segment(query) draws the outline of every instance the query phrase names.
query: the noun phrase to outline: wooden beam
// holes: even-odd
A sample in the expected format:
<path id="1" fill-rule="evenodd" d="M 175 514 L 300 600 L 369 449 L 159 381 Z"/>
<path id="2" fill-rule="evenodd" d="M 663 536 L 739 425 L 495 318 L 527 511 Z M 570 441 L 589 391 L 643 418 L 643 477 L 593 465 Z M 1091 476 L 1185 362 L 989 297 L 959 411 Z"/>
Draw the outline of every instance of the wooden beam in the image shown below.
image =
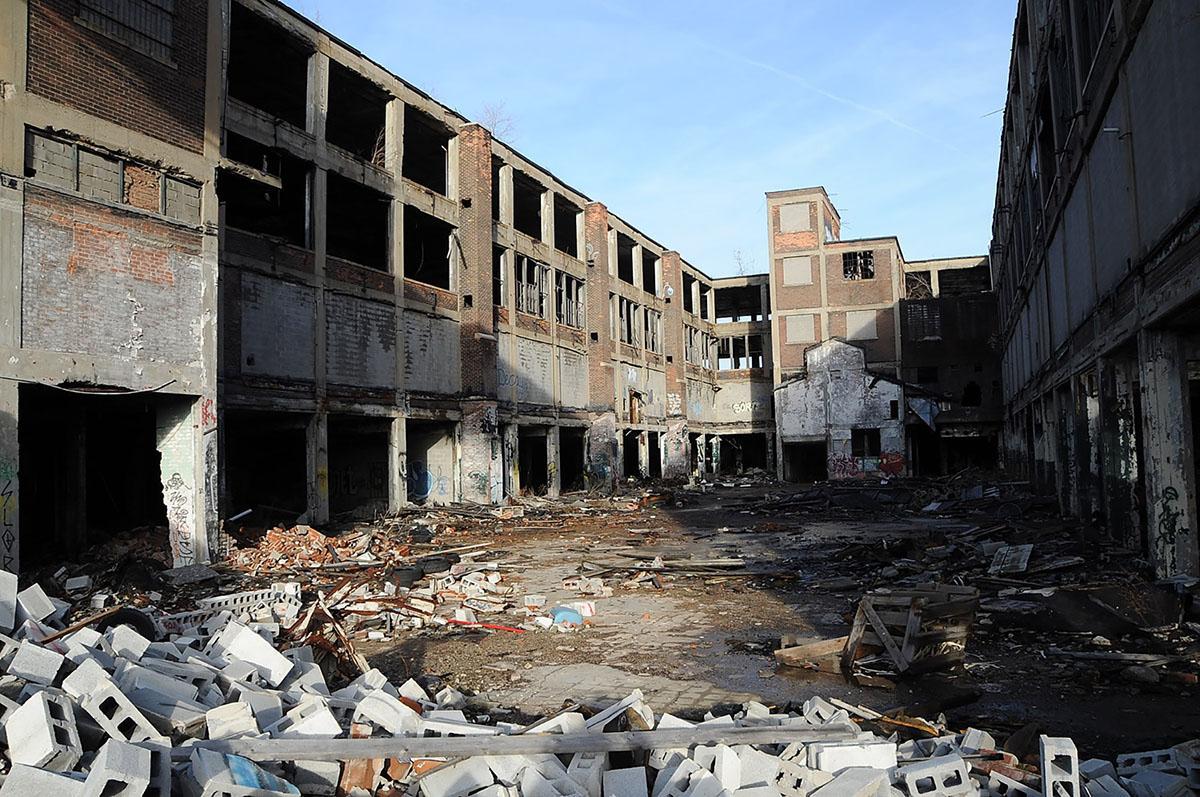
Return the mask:
<path id="1" fill-rule="evenodd" d="M 393 737 L 362 739 L 254 739 L 202 740 L 186 747 L 172 748 L 172 759 L 186 760 L 197 747 L 240 756 L 257 761 L 349 761 L 380 758 L 429 758 L 497 755 L 568 754 L 580 752 L 600 752 L 684 748 L 696 745 L 781 744 L 852 739 L 857 730 L 847 727 L 815 727 L 798 725 L 748 727 L 705 727 L 633 732 L 569 734 L 535 734 L 455 737 Z"/>

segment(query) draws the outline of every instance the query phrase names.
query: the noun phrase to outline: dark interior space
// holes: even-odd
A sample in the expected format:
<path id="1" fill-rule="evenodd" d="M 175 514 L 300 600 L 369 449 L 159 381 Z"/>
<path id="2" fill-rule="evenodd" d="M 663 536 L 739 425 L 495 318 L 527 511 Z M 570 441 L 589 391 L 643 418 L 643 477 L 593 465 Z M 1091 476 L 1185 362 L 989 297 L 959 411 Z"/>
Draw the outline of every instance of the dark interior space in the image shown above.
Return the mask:
<path id="1" fill-rule="evenodd" d="M 327 432 L 330 509 L 333 514 L 347 513 L 357 518 L 369 518 L 388 509 L 388 453 L 391 419 L 330 415 Z"/>
<path id="2" fill-rule="evenodd" d="M 449 255 L 452 226 L 432 216 L 407 205 L 404 210 L 404 277 L 440 288 L 449 290 L 451 273 Z"/>
<path id="3" fill-rule="evenodd" d="M 635 285 L 634 256 L 635 240 L 621 233 L 617 233 L 617 275 L 620 280 L 631 285 Z"/>
<path id="4" fill-rule="evenodd" d="M 561 427 L 559 434 L 559 448 L 560 490 L 564 492 L 580 490 L 586 488 L 585 477 L 585 438 L 586 430 L 581 427 Z"/>
<path id="5" fill-rule="evenodd" d="M 1191 465 L 1193 469 L 1193 479 L 1200 475 L 1200 379 L 1189 379 L 1189 401 L 1191 424 L 1191 444 L 1193 459 Z M 1196 498 L 1200 502 L 1200 494 Z"/>
<path id="6" fill-rule="evenodd" d="M 648 467 L 649 471 L 648 476 L 652 479 L 662 479 L 662 463 L 660 433 L 656 432 L 648 432 Z"/>
<path id="7" fill-rule="evenodd" d="M 941 475 L 944 471 L 941 453 L 941 437 L 923 422 L 909 424 L 907 431 L 911 456 L 910 466 L 912 474 L 920 477 Z"/>
<path id="8" fill-rule="evenodd" d="M 684 271 L 682 276 L 683 310 L 690 313 L 694 312 L 693 301 L 693 287 L 696 281 L 694 277 Z"/>
<path id="9" fill-rule="evenodd" d="M 306 129 L 307 103 L 308 60 L 312 51 L 305 41 L 290 35 L 283 29 L 234 1 L 231 6 L 227 75 L 229 95 L 301 129 Z"/>
<path id="10" fill-rule="evenodd" d="M 330 60 L 326 137 L 329 142 L 381 168 L 385 165 L 385 129 L 387 104 L 390 98 L 387 92 L 360 74 L 337 62 Z"/>
<path id="11" fill-rule="evenodd" d="M 501 171 L 504 164 L 500 158 L 493 156 L 491 160 L 491 185 L 492 217 L 494 221 L 501 221 Z"/>
<path id="12" fill-rule="evenodd" d="M 145 526 L 167 527 L 167 519 L 161 483 L 160 456 L 157 446 L 157 410 L 173 401 L 191 402 L 192 398 L 94 393 L 87 395 L 34 385 L 19 386 L 19 472 L 21 479 L 21 525 L 24 530 L 20 542 L 22 568 L 75 557 L 113 534 Z"/>
<path id="13" fill-rule="evenodd" d="M 768 471 L 766 434 L 761 433 L 749 433 L 751 434 L 721 435 L 721 474 L 741 474 L 753 469 Z"/>
<path id="14" fill-rule="evenodd" d="M 554 199 L 554 245 L 556 249 L 573 257 L 578 257 L 578 220 L 581 212 L 578 207 L 563 197 L 555 194 Z"/>
<path id="15" fill-rule="evenodd" d="M 828 480 L 827 448 L 824 441 L 813 442 L 783 443 L 783 460 L 784 472 L 783 477 L 785 481 L 805 483 Z"/>
<path id="16" fill-rule="evenodd" d="M 987 436 L 948 438 L 944 440 L 945 459 L 944 472 L 948 474 L 956 473 L 966 468 L 979 468 L 983 469 L 994 468 L 998 459 L 998 445 L 996 436 L 988 435 Z"/>
<path id="17" fill-rule="evenodd" d="M 448 129 L 432 117 L 407 103 L 404 110 L 404 129 L 402 163 L 402 176 L 439 194 L 445 195 L 448 191 L 448 158 L 449 142 L 453 136 Z"/>
<path id="18" fill-rule="evenodd" d="M 506 306 L 504 291 L 505 255 L 506 251 L 504 247 L 493 245 L 492 270 L 492 300 L 494 305 L 499 306 Z"/>
<path id="19" fill-rule="evenodd" d="M 521 493 L 545 494 L 549 483 L 547 441 L 546 427 L 518 427 L 518 464 Z"/>
<path id="20" fill-rule="evenodd" d="M 651 294 L 657 294 L 657 273 L 658 257 L 650 251 L 643 250 L 641 266 L 642 286 L 644 291 Z"/>
<path id="21" fill-rule="evenodd" d="M 329 171 L 327 201 L 328 216 L 327 233 L 327 249 L 330 256 L 343 259 L 381 271 L 388 271 L 390 212 L 390 197 Z"/>
<path id="22" fill-rule="evenodd" d="M 513 225 L 516 230 L 537 240 L 542 239 L 542 197 L 545 189 L 541 184 L 525 173 L 513 170 L 513 206 L 514 214 Z"/>
<path id="23" fill-rule="evenodd" d="M 227 499 L 226 513 L 233 516 L 249 508 L 255 510 L 246 522 L 256 526 L 264 526 L 276 521 L 292 522 L 307 510 L 307 429 L 310 418 L 308 414 L 230 409 L 224 413 L 223 434 L 225 453 L 223 477 Z"/>
<path id="24" fill-rule="evenodd" d="M 227 225 L 244 231 L 276 238 L 292 245 L 307 248 L 311 248 L 310 198 L 311 164 L 283 152 L 266 147 L 236 134 L 226 132 L 226 154 L 229 159 L 250 168 L 242 172 L 221 169 L 218 176 L 217 191 Z"/>
<path id="25" fill-rule="evenodd" d="M 623 430 L 623 472 L 625 478 L 641 478 L 645 475 L 642 474 L 639 462 L 639 444 L 640 432 L 636 430 Z"/>
<path id="26" fill-rule="evenodd" d="M 732 322 L 765 321 L 762 317 L 760 286 L 747 286 L 720 288 L 715 289 L 716 317 L 717 322 Z"/>

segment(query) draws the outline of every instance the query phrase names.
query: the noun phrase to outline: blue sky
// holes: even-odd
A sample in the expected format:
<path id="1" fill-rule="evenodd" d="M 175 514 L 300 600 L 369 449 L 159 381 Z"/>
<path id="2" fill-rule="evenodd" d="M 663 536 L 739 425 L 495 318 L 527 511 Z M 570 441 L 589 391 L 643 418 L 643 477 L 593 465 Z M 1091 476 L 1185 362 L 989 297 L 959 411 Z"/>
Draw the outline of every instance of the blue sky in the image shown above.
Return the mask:
<path id="1" fill-rule="evenodd" d="M 737 252 L 746 271 L 766 271 L 765 191 L 823 184 L 842 214 L 844 238 L 896 234 L 908 260 L 985 253 L 989 242 L 1001 119 L 1015 3 L 1003 0 L 889 2 L 872 0 L 825 3 L 770 0 L 749 3 L 610 0 L 495 2 L 471 0 L 286 0 L 297 10 L 466 117 L 478 119 L 487 105 L 502 105 L 514 126 L 508 144 L 714 277 L 738 273 Z"/>

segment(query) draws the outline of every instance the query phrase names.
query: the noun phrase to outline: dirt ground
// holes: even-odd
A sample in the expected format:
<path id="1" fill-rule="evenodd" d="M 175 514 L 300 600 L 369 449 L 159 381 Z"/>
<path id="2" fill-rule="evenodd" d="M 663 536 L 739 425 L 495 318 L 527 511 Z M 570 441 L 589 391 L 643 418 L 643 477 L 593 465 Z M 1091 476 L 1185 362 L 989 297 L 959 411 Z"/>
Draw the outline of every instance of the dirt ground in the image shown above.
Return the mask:
<path id="1" fill-rule="evenodd" d="M 402 632 L 388 641 L 359 644 L 359 651 L 392 678 L 431 673 L 472 696 L 478 709 L 500 716 L 544 714 L 571 700 L 616 699 L 639 687 L 655 709 L 691 717 L 721 705 L 755 698 L 778 706 L 820 694 L 883 711 L 905 705 L 913 716 L 945 714 L 952 726 L 987 728 L 999 739 L 1031 722 L 1050 735 L 1072 736 L 1086 756 L 1164 747 L 1200 735 L 1200 687 L 1186 683 L 1133 683 L 1110 665 L 1060 659 L 1046 653 L 1051 646 L 1080 646 L 1095 635 L 1023 631 L 982 615 L 968 645 L 965 668 L 913 677 L 873 679 L 869 684 L 777 665 L 772 654 L 785 634 L 829 638 L 845 635 L 863 588 L 844 577 L 879 584 L 879 563 L 849 560 L 842 554 L 848 544 L 909 540 L 918 548 L 958 521 L 901 509 L 861 519 L 798 511 L 765 517 L 739 508 L 769 488 L 758 486 L 681 492 L 665 505 L 562 522 L 557 528 L 533 528 L 514 522 L 487 533 L 468 529 L 438 542 L 456 545 L 483 542 L 517 592 L 547 594 L 550 604 L 582 599 L 560 586 L 586 562 L 611 565 L 637 557 L 744 558 L 748 570 L 766 575 L 672 576 L 661 586 L 623 586 L 624 574 L 605 579 L 615 595 L 595 598 L 596 614 L 586 628 L 569 634 L 546 629 L 522 633 L 446 628 Z M 1107 640 L 1118 649 L 1137 650 L 1139 640 Z"/>

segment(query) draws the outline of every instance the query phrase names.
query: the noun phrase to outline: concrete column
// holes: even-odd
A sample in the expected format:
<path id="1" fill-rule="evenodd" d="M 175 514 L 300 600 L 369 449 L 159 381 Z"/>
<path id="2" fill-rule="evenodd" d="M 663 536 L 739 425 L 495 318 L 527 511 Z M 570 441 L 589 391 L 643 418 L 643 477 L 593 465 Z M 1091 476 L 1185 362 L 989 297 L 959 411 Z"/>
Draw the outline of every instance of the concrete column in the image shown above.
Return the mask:
<path id="1" fill-rule="evenodd" d="M 203 498 L 206 475 L 205 459 L 197 455 L 202 434 L 197 401 L 185 398 L 167 400 L 156 410 L 157 447 L 161 455 L 160 474 L 167 513 L 170 545 L 174 567 L 178 567 L 211 561 L 208 538 L 204 521 L 205 511 Z"/>
<path id="2" fill-rule="evenodd" d="M 721 435 L 714 435 L 710 440 L 710 447 L 712 467 L 711 473 L 719 475 L 721 467 Z"/>
<path id="3" fill-rule="evenodd" d="M 547 453 L 548 484 L 547 493 L 548 497 L 555 498 L 559 496 L 561 492 L 560 430 L 558 426 L 552 426 L 547 431 L 546 439 Z"/>
<path id="4" fill-rule="evenodd" d="M 697 461 L 697 474 L 702 477 L 708 473 L 708 461 L 707 457 L 708 447 L 708 439 L 706 435 L 700 434 L 696 439 L 695 446 Z"/>
<path id="5" fill-rule="evenodd" d="M 389 430 L 388 451 L 388 510 L 394 512 L 408 503 L 407 487 L 407 466 L 406 455 L 407 447 L 406 436 L 407 424 L 405 416 L 399 415 L 392 418 Z"/>
<path id="6" fill-rule="evenodd" d="M 518 427 L 515 423 L 504 426 L 502 432 L 502 488 L 505 496 L 516 496 L 520 494 L 519 453 L 519 442 Z"/>
<path id="7" fill-rule="evenodd" d="M 1137 432 L 1132 381 L 1132 372 L 1136 369 L 1128 361 L 1103 359 L 1098 364 L 1100 411 L 1101 469 L 1103 485 L 1103 504 L 1109 536 L 1134 550 L 1140 549 L 1140 526 L 1138 486 L 1139 482 L 1139 465 L 1137 447 Z"/>
<path id="8" fill-rule="evenodd" d="M 516 425 L 505 428 L 505 441 L 501 442 L 496 403 L 492 401 L 464 401 L 461 428 L 461 456 L 459 462 L 462 484 L 462 497 L 464 501 L 483 504 L 502 503 L 507 486 L 505 475 L 506 466 L 516 468 L 515 445 Z M 506 456 L 508 440 L 507 436 L 510 430 L 513 436 L 512 461 Z"/>
<path id="9" fill-rule="evenodd" d="M 1170 330 L 1144 329 L 1138 334 L 1145 462 L 1146 502 L 1150 557 L 1158 577 L 1200 574 L 1197 539 L 1196 480 L 1192 441 L 1192 422 L 1186 360 L 1179 336 Z"/>
<path id="10" fill-rule="evenodd" d="M 638 434 L 638 459 L 640 475 L 647 478 L 650 472 L 650 461 L 649 432 L 643 431 Z"/>
<path id="11" fill-rule="evenodd" d="M 318 411 L 311 417 L 306 430 L 306 454 L 307 476 L 306 483 L 307 505 L 306 513 L 308 522 L 315 525 L 328 522 L 329 512 L 328 447 L 327 443 L 328 429 L 328 417 L 324 411 Z"/>
<path id="12" fill-rule="evenodd" d="M 682 309 L 682 259 L 676 251 L 665 251 L 660 258 L 661 279 L 665 294 L 670 287 L 675 295 L 664 305 L 662 339 L 667 362 L 665 368 L 667 431 L 661 440 L 664 480 L 687 480 L 691 473 L 687 420 L 685 406 L 686 390 L 685 340 Z"/>
<path id="13" fill-rule="evenodd" d="M 1090 434 L 1087 379 L 1087 374 L 1079 374 L 1072 378 L 1070 411 L 1071 429 L 1071 455 L 1067 461 L 1071 476 L 1071 503 L 1074 515 L 1086 521 L 1091 517 L 1093 506 L 1091 500 L 1092 479 L 1091 464 L 1093 452 Z"/>
<path id="14" fill-rule="evenodd" d="M 613 355 L 614 344 L 610 337 L 609 261 L 608 211 L 604 204 L 592 202 L 586 205 L 583 216 L 584 254 L 588 266 L 585 310 L 589 335 L 588 369 L 589 377 L 589 409 L 592 416 L 592 424 L 586 436 L 587 457 L 586 473 L 588 488 L 613 490 L 621 467 L 619 436 L 616 425 L 616 415 L 613 409 L 615 400 L 615 381 Z"/>
<path id="15" fill-rule="evenodd" d="M 769 469 L 776 465 L 776 436 L 772 433 L 764 433 L 766 448 L 766 458 L 767 468 Z M 777 470 L 776 473 L 777 477 L 782 472 Z"/>

